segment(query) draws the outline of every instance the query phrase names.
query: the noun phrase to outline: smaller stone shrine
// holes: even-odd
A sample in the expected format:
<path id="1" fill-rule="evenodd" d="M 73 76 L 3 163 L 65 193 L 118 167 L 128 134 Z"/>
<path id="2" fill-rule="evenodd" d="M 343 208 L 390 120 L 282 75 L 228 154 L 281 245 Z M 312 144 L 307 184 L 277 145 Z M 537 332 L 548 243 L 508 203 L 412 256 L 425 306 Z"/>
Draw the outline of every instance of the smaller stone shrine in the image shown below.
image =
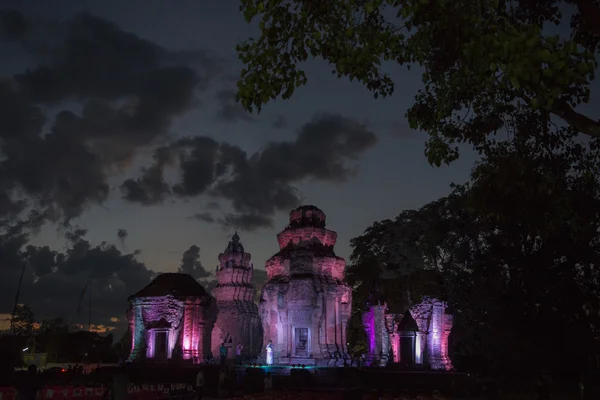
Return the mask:
<path id="1" fill-rule="evenodd" d="M 214 300 L 196 280 L 188 274 L 174 273 L 161 273 L 151 283 L 129 298 L 130 306 L 128 317 L 132 338 L 132 348 L 128 361 L 180 359 L 191 360 L 198 362 L 208 354 L 210 343 L 210 331 L 212 324 L 214 312 Z"/>
<path id="2" fill-rule="evenodd" d="M 251 255 L 245 252 L 237 233 L 235 233 L 224 252 L 218 256 L 219 262 L 216 272 L 218 283 L 212 292 L 216 300 L 218 315 L 212 333 L 211 347 L 213 356 L 218 357 L 220 344 L 224 342 L 228 350 L 228 358 L 234 359 L 237 344 L 243 344 L 242 358 L 257 357 L 262 349 L 262 327 L 257 305 L 254 303 L 255 289 L 251 282 L 254 272 L 253 266 L 250 262 Z"/>
<path id="3" fill-rule="evenodd" d="M 386 304 L 372 305 L 368 311 L 363 314 L 363 324 L 367 333 L 368 347 L 368 362 L 384 366 L 390 361 L 409 367 L 427 364 L 432 370 L 449 370 L 453 369 L 451 361 L 448 355 L 448 340 L 452 328 L 453 316 L 447 312 L 447 304 L 435 298 L 424 296 L 423 301 L 413 306 L 402 315 L 393 314 L 388 312 Z"/>

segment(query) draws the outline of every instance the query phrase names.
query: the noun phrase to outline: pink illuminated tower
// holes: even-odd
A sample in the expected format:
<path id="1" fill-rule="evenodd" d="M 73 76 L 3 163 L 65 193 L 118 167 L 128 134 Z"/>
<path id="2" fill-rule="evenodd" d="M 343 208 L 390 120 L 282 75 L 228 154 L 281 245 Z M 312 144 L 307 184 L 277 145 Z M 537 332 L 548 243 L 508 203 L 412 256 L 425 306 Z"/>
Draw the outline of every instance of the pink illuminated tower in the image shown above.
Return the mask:
<path id="1" fill-rule="evenodd" d="M 237 233 L 235 233 L 224 252 L 219 255 L 219 265 L 216 272 L 218 283 L 213 291 L 218 311 L 217 319 L 212 331 L 211 344 L 212 354 L 216 357 L 219 353 L 219 348 L 222 342 L 229 348 L 228 358 L 234 359 L 236 347 L 240 344 L 243 346 L 242 355 L 244 359 L 258 356 L 262 346 L 262 329 L 257 305 L 254 301 L 255 289 L 251 282 L 254 271 L 253 266 L 250 262 L 251 255 L 245 252 Z"/>
<path id="2" fill-rule="evenodd" d="M 346 326 L 351 313 L 351 289 L 345 284 L 345 259 L 335 256 L 334 249 L 338 233 L 325 228 L 326 216 L 321 210 L 314 206 L 302 206 L 290 212 L 290 223 L 277 237 L 281 250 L 266 262 L 268 281 L 263 288 L 259 307 L 262 321 L 264 337 L 263 344 L 272 339 L 274 347 L 274 362 L 281 364 L 333 364 L 337 359 L 339 363 L 347 356 L 346 339 Z"/>

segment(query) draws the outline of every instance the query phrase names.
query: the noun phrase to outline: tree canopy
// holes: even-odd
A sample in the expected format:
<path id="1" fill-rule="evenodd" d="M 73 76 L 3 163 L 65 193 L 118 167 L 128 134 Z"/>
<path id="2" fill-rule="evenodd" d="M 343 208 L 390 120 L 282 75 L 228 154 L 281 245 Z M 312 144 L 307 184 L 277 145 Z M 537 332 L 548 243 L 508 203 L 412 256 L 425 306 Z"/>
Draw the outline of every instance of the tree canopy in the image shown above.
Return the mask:
<path id="1" fill-rule="evenodd" d="M 404 211 L 396 219 L 376 223 L 352 241 L 353 251 L 349 276 L 370 284 L 358 291 L 357 299 L 365 299 L 374 284 L 383 289 L 385 299 L 397 303 L 397 288 L 405 286 L 406 275 L 420 269 L 439 271 L 443 277 L 443 293 L 455 316 L 455 350 L 462 356 L 453 361 L 461 367 L 492 373 L 506 372 L 521 373 L 542 368 L 558 370 L 584 364 L 589 347 L 600 338 L 600 183 L 597 172 L 600 168 L 598 152 L 576 140 L 576 131 L 562 127 L 555 136 L 560 138 L 553 147 L 539 146 L 545 139 L 538 112 L 516 114 L 517 132 L 527 131 L 514 140 L 495 144 L 473 170 L 470 183 L 455 186 L 450 195 L 415 210 Z M 439 288 L 423 287 L 425 293 Z M 410 301 L 415 301 L 412 291 Z"/>
<path id="2" fill-rule="evenodd" d="M 513 114 L 528 110 L 537 110 L 548 119 L 559 119 L 575 131 L 598 140 L 600 136 L 600 114 L 586 116 L 577 106 L 590 100 L 590 84 L 594 80 L 600 48 L 600 3 L 593 0 L 481 0 L 477 2 L 466 0 L 268 0 L 241 0 L 240 8 L 248 22 L 257 19 L 261 33 L 259 38 L 246 40 L 237 47 L 239 57 L 245 64 L 238 87 L 238 98 L 244 107 L 251 111 L 278 97 L 288 98 L 309 79 L 300 65 L 310 58 L 322 58 L 331 64 L 333 74 L 360 82 L 377 97 L 391 95 L 395 87 L 390 72 L 399 65 L 417 65 L 421 67 L 424 88 L 418 92 L 407 114 L 411 127 L 429 133 L 426 152 L 430 162 L 438 165 L 452 161 L 458 157 L 457 143 L 468 142 L 481 149 L 497 133 L 515 135 Z M 549 130 L 547 134 L 558 134 L 557 130 Z"/>

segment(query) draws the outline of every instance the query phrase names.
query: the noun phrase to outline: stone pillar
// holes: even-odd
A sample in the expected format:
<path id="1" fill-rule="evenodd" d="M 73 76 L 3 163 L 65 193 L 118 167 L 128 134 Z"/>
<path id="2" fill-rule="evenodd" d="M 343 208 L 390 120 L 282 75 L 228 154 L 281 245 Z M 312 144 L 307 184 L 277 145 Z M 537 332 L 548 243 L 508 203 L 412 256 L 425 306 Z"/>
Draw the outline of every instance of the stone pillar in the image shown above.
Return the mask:
<path id="1" fill-rule="evenodd" d="M 209 355 L 205 353 L 207 349 L 206 342 L 207 332 L 206 327 L 206 323 L 203 321 L 199 321 L 197 327 L 198 331 L 197 352 L 197 356 L 201 362 Z M 215 357 L 215 355 L 212 356 Z"/>
<path id="2" fill-rule="evenodd" d="M 448 355 L 448 339 L 452 326 L 452 316 L 445 313 L 446 307 L 446 303 L 439 301 L 433 303 L 430 334 L 428 338 L 429 360 L 432 369 L 439 369 L 448 370 L 453 369 Z"/>
<path id="3" fill-rule="evenodd" d="M 340 306 L 339 297 L 335 297 L 334 304 L 334 326 L 333 326 L 335 334 L 335 340 L 336 348 L 340 349 L 340 346 L 342 342 L 340 316 Z"/>
<path id="4" fill-rule="evenodd" d="M 145 324 L 143 318 L 143 306 L 138 301 L 132 303 L 133 313 L 133 317 L 132 344 L 132 350 L 129 359 L 131 361 L 146 357 L 147 346 L 146 335 L 146 329 Z"/>
<path id="5" fill-rule="evenodd" d="M 189 300 L 184 302 L 183 329 L 183 340 L 181 344 L 182 346 L 182 353 L 183 359 L 189 359 L 193 357 L 192 345 L 193 335 L 195 310 L 192 303 Z"/>
<path id="6" fill-rule="evenodd" d="M 393 362 L 398 363 L 400 363 L 400 355 L 401 357 L 400 350 L 400 339 L 399 334 L 395 331 L 390 338 L 393 355 Z"/>
<path id="7" fill-rule="evenodd" d="M 335 311 L 334 300 L 329 294 L 326 299 L 326 304 L 325 317 L 323 322 L 326 333 L 326 342 L 328 346 L 328 350 L 331 351 L 330 346 L 335 345 Z"/>

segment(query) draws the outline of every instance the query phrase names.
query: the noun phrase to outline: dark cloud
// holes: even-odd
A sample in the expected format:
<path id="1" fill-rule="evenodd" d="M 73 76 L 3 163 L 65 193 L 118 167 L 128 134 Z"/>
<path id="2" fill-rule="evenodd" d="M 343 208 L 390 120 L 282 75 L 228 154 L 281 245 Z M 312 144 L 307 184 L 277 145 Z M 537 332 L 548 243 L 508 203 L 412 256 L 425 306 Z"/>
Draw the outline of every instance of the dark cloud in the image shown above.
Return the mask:
<path id="1" fill-rule="evenodd" d="M 221 210 L 221 207 L 218 202 L 212 201 L 210 201 L 206 204 L 205 209 L 210 210 Z"/>
<path id="2" fill-rule="evenodd" d="M 116 325 L 110 319 L 114 317 L 124 320 L 128 296 L 134 293 L 149 282 L 154 274 L 135 258 L 137 253 L 127 254 L 120 252 L 115 246 L 104 244 L 93 246 L 84 239 L 85 229 L 75 229 L 67 233 L 68 245 L 65 252 L 55 251 L 46 246 L 28 246 L 29 236 L 24 229 L 17 228 L 0 235 L 0 272 L 3 278 L 0 282 L 0 313 L 10 313 L 13 304 L 16 287 L 27 253 L 27 262 L 21 290 L 19 302 L 30 305 L 39 320 L 49 317 L 62 316 L 74 323 L 87 322 L 87 317 L 77 317 L 77 306 L 82 291 L 88 280 L 92 277 L 92 322 L 96 325 Z"/>
<path id="3" fill-rule="evenodd" d="M 4 9 L 0 11 L 0 39 L 5 39 L 10 41 L 15 40 L 23 36 L 27 30 L 27 24 L 25 20 L 21 14 L 17 10 L 11 9 Z"/>
<path id="4" fill-rule="evenodd" d="M 87 229 L 82 228 L 78 227 L 75 227 L 65 232 L 65 239 L 69 242 L 74 243 L 78 243 L 82 241 L 84 237 L 87 233 Z"/>
<path id="5" fill-rule="evenodd" d="M 268 228 L 273 227 L 273 221 L 270 216 L 266 216 L 254 214 L 226 214 L 224 218 L 219 219 L 219 223 L 226 229 L 233 229 L 243 231 L 252 231 L 263 228 Z"/>
<path id="6" fill-rule="evenodd" d="M 197 245 L 193 245 L 183 253 L 181 264 L 179 268 L 178 267 L 178 272 L 188 274 L 192 276 L 196 279 L 205 278 L 211 275 L 204 269 L 204 268 L 200 261 L 200 249 Z"/>
<path id="7" fill-rule="evenodd" d="M 121 190 L 125 199 L 129 201 L 149 205 L 162 203 L 171 192 L 170 186 L 164 180 L 164 168 L 174 161 L 174 155 L 171 148 L 161 147 L 154 151 L 153 157 L 154 163 L 149 167 L 142 168 L 141 175 L 138 179 L 127 179 L 121 186 Z"/>
<path id="8" fill-rule="evenodd" d="M 215 222 L 215 218 L 213 216 L 210 212 L 203 212 L 192 215 L 190 218 L 191 219 L 197 220 L 202 222 L 213 223 Z"/>
<path id="9" fill-rule="evenodd" d="M 0 35 L 12 38 L 38 64 L 33 68 L 16 74 L 10 79 L 0 80 L 0 187 L 1 221 L 9 209 L 13 214 L 25 210 L 22 200 L 29 200 L 28 206 L 44 210 L 45 214 L 64 218 L 66 222 L 80 215 L 90 204 L 104 203 L 109 194 L 108 178 L 129 164 L 138 151 L 167 139 L 172 120 L 195 106 L 197 91 L 206 86 L 219 70 L 219 59 L 204 51 L 173 52 L 124 31 L 114 24 L 85 13 L 65 22 L 32 24 L 15 11 L 5 10 L 0 13 Z M 155 204 L 163 195 L 160 186 L 153 186 L 152 175 L 160 175 L 160 171 L 149 170 L 145 172 L 149 178 L 140 182 L 127 182 L 132 200 Z M 43 111 L 48 107 L 64 103 L 77 104 L 77 111 L 65 110 L 52 119 Z M 145 199 L 137 197 L 142 193 L 158 193 L 157 197 Z M 48 122 L 50 126 L 48 133 L 41 130 Z"/>
<path id="10" fill-rule="evenodd" d="M 228 90 L 221 90 L 216 93 L 215 98 L 219 107 L 216 115 L 218 119 L 224 122 L 236 122 L 241 121 L 252 122 L 256 122 L 256 119 L 244 109 L 242 105 L 236 101 L 236 91 L 226 89 Z"/>
<path id="11" fill-rule="evenodd" d="M 223 218 L 216 218 L 209 212 L 202 212 L 193 215 L 188 219 L 191 219 L 207 223 L 215 223 L 220 225 L 223 230 L 228 231 L 232 230 L 245 231 L 254 231 L 263 228 L 268 228 L 273 226 L 272 217 L 253 214 L 241 214 L 223 213 Z"/>
<path id="12" fill-rule="evenodd" d="M 309 179 L 333 182 L 342 182 L 355 174 L 356 168 L 355 162 L 360 155 L 376 143 L 376 135 L 362 124 L 339 115 L 322 114 L 316 116 L 299 130 L 297 138 L 293 141 L 272 142 L 259 152 L 249 155 L 238 147 L 227 143 L 218 143 L 211 138 L 201 137 L 181 140 L 170 146 L 171 151 L 178 153 L 177 168 L 179 172 L 179 181 L 172 186 L 171 192 L 180 197 L 191 197 L 204 194 L 229 200 L 235 213 L 224 217 L 220 222 L 228 227 L 237 224 L 248 229 L 270 226 L 268 222 L 277 210 L 288 210 L 300 204 L 301 195 L 293 184 Z M 141 203 L 148 204 L 147 199 L 159 198 L 150 188 L 133 197 L 126 183 L 122 188 L 126 199 L 141 198 Z M 161 172 L 155 179 L 161 183 L 161 188 L 166 188 L 161 168 L 155 168 Z M 138 180 L 145 180 L 144 174 Z"/>
<path id="13" fill-rule="evenodd" d="M 288 127 L 288 122 L 286 117 L 280 114 L 278 114 L 272 125 L 274 128 L 279 129 L 283 129 Z"/>

